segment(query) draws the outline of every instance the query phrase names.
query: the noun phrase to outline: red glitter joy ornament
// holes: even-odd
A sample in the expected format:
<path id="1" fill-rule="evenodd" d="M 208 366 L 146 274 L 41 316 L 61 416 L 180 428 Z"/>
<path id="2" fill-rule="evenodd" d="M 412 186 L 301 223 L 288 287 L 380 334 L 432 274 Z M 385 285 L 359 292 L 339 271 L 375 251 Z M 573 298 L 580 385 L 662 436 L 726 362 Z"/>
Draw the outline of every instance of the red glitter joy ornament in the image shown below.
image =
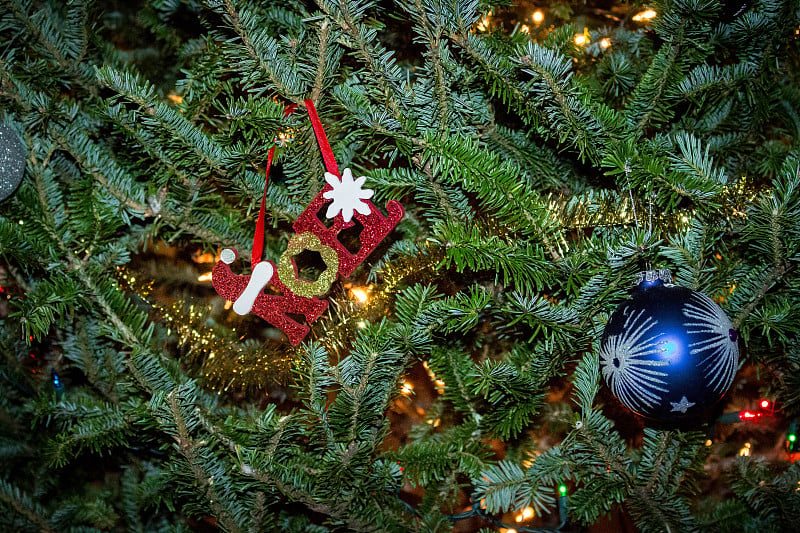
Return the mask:
<path id="1" fill-rule="evenodd" d="M 262 261 L 266 192 L 266 182 L 257 222 L 251 259 L 252 271 L 251 275 L 235 275 L 229 266 L 239 255 L 230 247 L 221 251 L 220 261 L 215 264 L 212 275 L 213 286 L 222 297 L 234 302 L 233 309 L 238 314 L 255 314 L 284 332 L 292 345 L 300 344 L 310 330 L 309 326 L 292 319 L 289 314 L 302 315 L 310 325 L 327 309 L 328 301 L 316 298 L 325 294 L 338 275 L 347 278 L 367 257 L 399 222 L 405 212 L 400 203 L 393 200 L 386 204 L 386 217 L 369 201 L 374 191 L 361 188 L 367 178 L 362 176 L 354 180 L 349 167 L 340 174 L 332 151 L 312 101 L 304 100 L 324 160 L 326 185 L 292 225 L 296 233 L 291 239 L 277 266 L 271 261 Z M 319 252 L 327 267 L 315 282 L 299 278 L 294 256 L 306 249 Z M 356 253 L 351 253 L 338 239 L 339 232 L 355 225 L 357 220 L 363 227 L 360 237 L 361 246 Z M 327 205 L 325 217 L 333 221 L 330 228 L 321 222 L 317 214 Z M 266 172 L 267 182 L 275 150 L 274 146 L 269 150 Z M 271 283 L 282 295 L 268 295 L 262 290 Z M 290 114 L 295 110 L 291 107 L 285 114 Z"/>

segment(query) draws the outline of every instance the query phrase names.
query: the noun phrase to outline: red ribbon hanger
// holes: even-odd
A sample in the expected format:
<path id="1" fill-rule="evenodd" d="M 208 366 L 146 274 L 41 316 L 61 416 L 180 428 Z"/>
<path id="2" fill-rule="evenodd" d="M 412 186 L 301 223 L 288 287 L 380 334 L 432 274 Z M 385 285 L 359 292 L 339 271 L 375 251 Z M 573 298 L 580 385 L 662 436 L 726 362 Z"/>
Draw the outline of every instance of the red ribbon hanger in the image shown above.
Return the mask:
<path id="1" fill-rule="evenodd" d="M 277 137 L 275 137 L 272 146 L 269 151 L 265 174 L 265 185 L 257 220 L 251 255 L 251 267 L 254 268 L 262 259 L 265 230 L 265 208 L 270 171 L 275 153 Z M 327 171 L 335 175 L 340 176 L 334 155 L 315 107 L 311 99 L 305 99 L 304 103 L 309 115 L 315 135 L 321 151 L 325 166 Z M 284 119 L 292 114 L 297 110 L 297 105 L 289 105 L 284 112 Z"/>

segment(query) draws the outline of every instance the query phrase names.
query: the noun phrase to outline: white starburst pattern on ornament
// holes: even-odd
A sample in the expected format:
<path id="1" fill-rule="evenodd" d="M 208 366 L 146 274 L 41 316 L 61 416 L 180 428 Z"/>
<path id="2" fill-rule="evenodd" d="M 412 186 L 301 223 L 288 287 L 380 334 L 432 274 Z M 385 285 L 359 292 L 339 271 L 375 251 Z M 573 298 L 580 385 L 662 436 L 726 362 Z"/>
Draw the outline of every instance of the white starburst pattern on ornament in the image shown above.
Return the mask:
<path id="1" fill-rule="evenodd" d="M 680 402 L 669 402 L 672 406 L 671 412 L 680 412 L 685 414 L 688 409 L 697 404 L 693 402 L 689 402 L 686 396 L 682 396 Z"/>
<path id="2" fill-rule="evenodd" d="M 719 306 L 706 296 L 701 293 L 693 292 L 683 311 L 684 316 L 695 321 L 686 323 L 688 334 L 703 334 L 702 340 L 688 344 L 691 355 L 705 356 L 699 364 L 703 369 L 711 387 L 717 392 L 725 392 L 732 382 L 738 365 L 738 345 L 736 341 L 736 333 L 731 322 Z"/>
<path id="3" fill-rule="evenodd" d="M 635 411 L 653 407 L 662 401 L 661 393 L 667 392 L 663 378 L 668 374 L 649 368 L 668 365 L 667 361 L 640 359 L 643 357 L 662 352 L 655 341 L 662 333 L 643 339 L 649 330 L 658 323 L 650 316 L 643 321 L 639 321 L 645 310 L 641 310 L 627 317 L 621 334 L 608 337 L 607 341 L 602 344 L 600 352 L 603 376 L 618 399 Z"/>
<path id="4" fill-rule="evenodd" d="M 350 169 L 346 167 L 342 174 L 341 180 L 333 174 L 328 172 L 325 173 L 325 180 L 333 189 L 324 193 L 324 198 L 333 200 L 326 213 L 326 218 L 333 218 L 340 213 L 345 222 L 350 222 L 355 211 L 365 216 L 370 213 L 370 207 L 363 201 L 370 198 L 375 194 L 373 190 L 361 188 L 366 180 L 366 176 L 362 176 L 354 180 Z"/>

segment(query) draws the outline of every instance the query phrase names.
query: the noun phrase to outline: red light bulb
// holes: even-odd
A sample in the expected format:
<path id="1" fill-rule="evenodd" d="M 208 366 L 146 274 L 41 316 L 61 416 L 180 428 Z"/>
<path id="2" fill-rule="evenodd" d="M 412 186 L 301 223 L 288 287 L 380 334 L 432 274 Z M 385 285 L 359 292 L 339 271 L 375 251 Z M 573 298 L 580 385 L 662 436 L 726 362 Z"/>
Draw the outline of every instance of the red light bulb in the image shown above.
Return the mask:
<path id="1" fill-rule="evenodd" d="M 769 407 L 770 403 L 768 400 L 764 399 L 760 402 L 761 408 L 766 409 Z"/>
<path id="2" fill-rule="evenodd" d="M 739 417 L 741 421 L 751 421 L 761 417 L 764 414 L 747 410 L 740 411 Z"/>

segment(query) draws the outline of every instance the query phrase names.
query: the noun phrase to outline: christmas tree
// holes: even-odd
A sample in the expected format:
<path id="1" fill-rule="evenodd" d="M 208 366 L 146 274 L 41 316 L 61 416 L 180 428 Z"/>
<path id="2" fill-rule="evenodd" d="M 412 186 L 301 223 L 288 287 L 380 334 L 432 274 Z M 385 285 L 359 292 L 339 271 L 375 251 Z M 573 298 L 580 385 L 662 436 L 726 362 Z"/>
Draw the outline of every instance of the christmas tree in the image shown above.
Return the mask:
<path id="1" fill-rule="evenodd" d="M 0 526 L 5 531 L 792 531 L 800 514 L 800 466 L 794 462 L 800 400 L 800 10 L 796 0 L 658 0 L 645 4 L 595 0 L 511 3 L 470 0 L 338 0 L 267 2 L 256 0 L 0 0 L 0 416 Z M 664 337 L 646 311 L 674 304 L 685 330 L 678 346 Z M 699 360 L 684 389 L 673 391 L 668 360 L 675 348 Z M 704 386 L 717 397 L 700 400 Z"/>

